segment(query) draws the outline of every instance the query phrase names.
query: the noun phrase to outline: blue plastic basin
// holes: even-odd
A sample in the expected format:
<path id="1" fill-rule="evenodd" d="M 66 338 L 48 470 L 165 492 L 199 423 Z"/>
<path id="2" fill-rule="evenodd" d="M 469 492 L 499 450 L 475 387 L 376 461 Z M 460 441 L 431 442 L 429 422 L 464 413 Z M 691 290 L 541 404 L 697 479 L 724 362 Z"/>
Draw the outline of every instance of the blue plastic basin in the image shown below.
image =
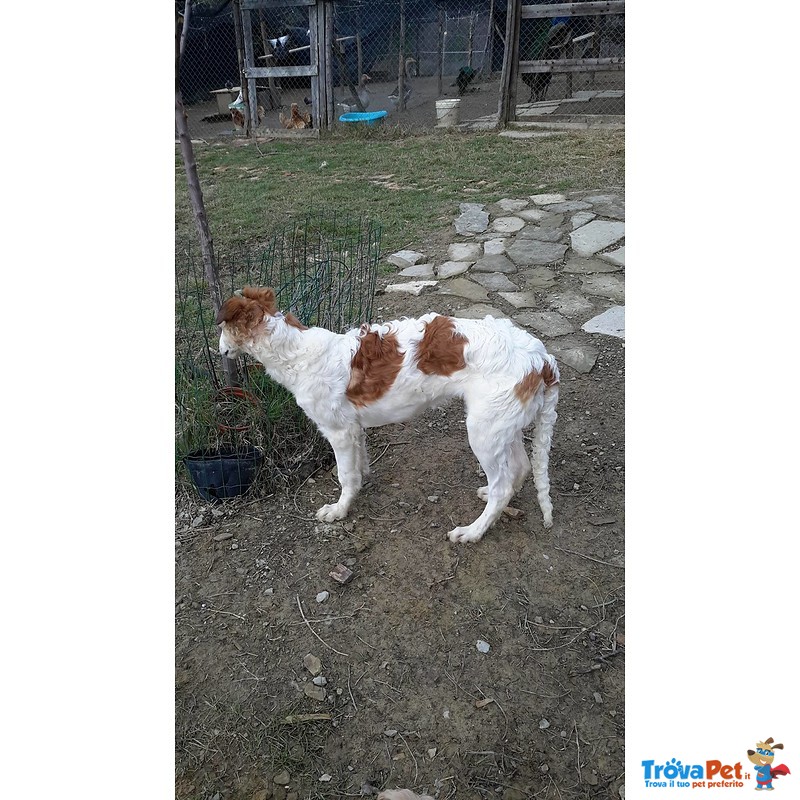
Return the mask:
<path id="1" fill-rule="evenodd" d="M 339 121 L 345 123 L 360 123 L 368 125 L 374 125 L 387 116 L 388 112 L 384 110 L 372 112 L 351 112 L 343 114 L 339 117 Z"/>

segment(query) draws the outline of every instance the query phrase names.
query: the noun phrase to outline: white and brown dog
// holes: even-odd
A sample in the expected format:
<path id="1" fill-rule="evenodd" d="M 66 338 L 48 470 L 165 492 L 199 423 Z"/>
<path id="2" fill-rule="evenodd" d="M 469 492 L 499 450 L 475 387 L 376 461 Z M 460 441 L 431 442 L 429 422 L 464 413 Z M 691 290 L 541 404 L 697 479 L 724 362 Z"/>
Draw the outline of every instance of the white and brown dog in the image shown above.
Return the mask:
<path id="1" fill-rule="evenodd" d="M 232 359 L 245 352 L 263 364 L 268 375 L 292 392 L 299 406 L 315 422 L 334 450 L 342 491 L 338 502 L 321 507 L 315 516 L 326 523 L 345 518 L 369 470 L 364 428 L 405 421 L 456 396 L 464 397 L 469 443 L 486 475 L 489 484 L 476 490 L 487 506 L 472 524 L 449 531 L 451 542 L 477 542 L 498 517 L 532 470 L 523 440 L 523 429 L 535 423 L 532 468 L 545 528 L 552 526 L 552 505 L 549 494 L 548 461 L 559 393 L 559 372 L 555 358 L 547 353 L 541 341 L 504 319 L 468 320 L 428 313 L 422 317 L 360 327 L 340 335 L 319 327 L 307 328 L 294 316 L 277 310 L 273 289 L 248 287 L 224 303 L 215 321 L 221 326 L 220 353 Z"/>

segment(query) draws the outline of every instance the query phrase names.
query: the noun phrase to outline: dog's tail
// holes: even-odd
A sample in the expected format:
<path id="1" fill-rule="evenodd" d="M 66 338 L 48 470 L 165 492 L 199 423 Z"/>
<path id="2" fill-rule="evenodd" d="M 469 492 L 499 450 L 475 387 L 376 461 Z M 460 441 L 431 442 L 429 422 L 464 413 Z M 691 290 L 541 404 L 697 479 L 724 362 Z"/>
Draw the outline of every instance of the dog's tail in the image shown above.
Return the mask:
<path id="1" fill-rule="evenodd" d="M 550 451 L 554 427 L 557 417 L 556 408 L 559 397 L 559 372 L 556 360 L 553 356 L 547 355 L 542 373 L 545 385 L 542 405 L 535 419 L 534 440 L 532 451 L 532 468 L 538 500 L 543 516 L 544 528 L 550 528 L 553 523 L 553 508 L 550 496 L 550 484 L 548 471 Z"/>

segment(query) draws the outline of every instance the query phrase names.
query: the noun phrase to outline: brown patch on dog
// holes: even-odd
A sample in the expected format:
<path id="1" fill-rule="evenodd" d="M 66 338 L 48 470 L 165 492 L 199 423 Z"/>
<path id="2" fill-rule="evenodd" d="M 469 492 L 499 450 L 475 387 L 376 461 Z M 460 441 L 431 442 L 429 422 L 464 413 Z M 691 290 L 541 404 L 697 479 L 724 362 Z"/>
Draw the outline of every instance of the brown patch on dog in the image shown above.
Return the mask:
<path id="1" fill-rule="evenodd" d="M 306 326 L 295 317 L 291 312 L 287 312 L 284 317 L 286 324 L 296 328 L 300 330 L 308 330 L 308 327 Z"/>
<path id="2" fill-rule="evenodd" d="M 553 385 L 559 383 L 559 379 L 556 373 L 549 363 L 545 362 L 543 367 L 542 374 L 545 384 L 548 387 Z"/>
<path id="3" fill-rule="evenodd" d="M 382 337 L 376 332 L 369 331 L 368 326 L 363 325 L 359 347 L 353 357 L 351 364 L 351 376 L 346 391 L 346 396 L 354 405 L 362 407 L 379 399 L 389 391 L 400 370 L 403 360 L 403 354 L 400 350 L 395 334 L 390 333 Z"/>
<path id="4" fill-rule="evenodd" d="M 545 361 L 541 373 L 535 370 L 531 370 L 515 387 L 515 392 L 519 400 L 524 403 L 534 396 L 539 387 L 542 382 L 548 387 L 553 385 L 559 382 L 555 372 L 549 363 Z"/>
<path id="5" fill-rule="evenodd" d="M 535 394 L 543 380 L 541 374 L 535 370 L 532 370 L 519 382 L 515 386 L 515 392 L 519 400 L 523 403 L 528 402 Z"/>
<path id="6" fill-rule="evenodd" d="M 436 374 L 447 377 L 460 370 L 465 368 L 464 349 L 468 341 L 466 337 L 456 331 L 452 318 L 444 316 L 438 316 L 426 323 L 424 334 L 417 347 L 416 357 L 418 369 L 426 375 Z"/>
<path id="7" fill-rule="evenodd" d="M 251 287 L 244 287 L 241 296 L 235 295 L 227 299 L 223 304 L 216 317 L 216 324 L 229 323 L 235 323 L 237 327 L 244 323 L 257 317 L 259 322 L 265 314 L 274 314 L 276 309 L 275 304 L 275 296 L 272 289 L 259 289 Z"/>
<path id="8" fill-rule="evenodd" d="M 264 308 L 265 313 L 272 315 L 276 314 L 277 308 L 275 301 L 275 294 L 273 289 L 269 288 L 249 287 L 243 287 L 242 296 L 255 301 Z"/>

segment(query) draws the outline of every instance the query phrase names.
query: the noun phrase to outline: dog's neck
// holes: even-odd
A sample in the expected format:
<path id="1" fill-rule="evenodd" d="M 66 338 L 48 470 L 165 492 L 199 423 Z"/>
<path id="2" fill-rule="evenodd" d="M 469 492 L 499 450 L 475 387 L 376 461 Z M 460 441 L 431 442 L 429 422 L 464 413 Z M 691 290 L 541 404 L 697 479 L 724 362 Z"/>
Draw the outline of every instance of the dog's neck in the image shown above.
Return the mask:
<path id="1" fill-rule="evenodd" d="M 290 389 L 295 385 L 300 374 L 310 362 L 319 361 L 320 354 L 333 346 L 337 339 L 344 338 L 340 335 L 319 327 L 306 328 L 290 324 L 281 311 L 267 319 L 267 331 L 250 347 L 250 354 L 264 365 L 266 372 L 275 380 Z"/>

